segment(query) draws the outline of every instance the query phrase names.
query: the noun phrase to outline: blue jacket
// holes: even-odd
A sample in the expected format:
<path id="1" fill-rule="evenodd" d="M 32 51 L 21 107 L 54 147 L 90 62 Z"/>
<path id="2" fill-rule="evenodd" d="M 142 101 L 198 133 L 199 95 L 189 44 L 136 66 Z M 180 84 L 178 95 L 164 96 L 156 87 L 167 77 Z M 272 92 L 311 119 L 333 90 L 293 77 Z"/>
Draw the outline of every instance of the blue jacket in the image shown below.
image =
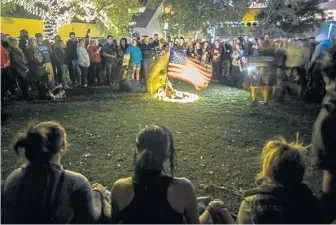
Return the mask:
<path id="1" fill-rule="evenodd" d="M 130 54 L 131 58 L 131 62 L 136 64 L 141 63 L 142 59 L 142 54 L 140 48 L 137 46 L 131 46 L 127 48 L 126 53 L 126 54 Z"/>

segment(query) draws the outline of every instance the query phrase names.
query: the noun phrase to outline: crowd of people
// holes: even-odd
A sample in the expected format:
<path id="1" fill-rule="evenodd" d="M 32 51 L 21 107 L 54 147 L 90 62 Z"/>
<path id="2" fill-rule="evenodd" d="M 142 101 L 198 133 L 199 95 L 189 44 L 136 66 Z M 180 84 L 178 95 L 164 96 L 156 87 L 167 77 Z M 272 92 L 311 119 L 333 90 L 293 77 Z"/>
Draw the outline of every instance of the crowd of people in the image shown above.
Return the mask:
<path id="1" fill-rule="evenodd" d="M 64 90 L 79 87 L 85 87 L 105 84 L 117 87 L 123 79 L 135 79 L 138 86 L 145 84 L 151 67 L 156 60 L 167 55 L 171 48 L 184 52 L 189 57 L 194 57 L 204 64 L 212 64 L 212 81 L 217 82 L 222 82 L 238 88 L 244 88 L 252 92 L 252 103 L 257 103 L 256 93 L 259 89 L 266 103 L 271 95 L 278 101 L 282 102 L 286 93 L 295 94 L 299 100 L 314 100 L 321 101 L 325 93 L 324 83 L 317 65 L 325 50 L 336 44 L 322 35 L 316 39 L 294 39 L 284 38 L 270 39 L 267 35 L 261 38 L 242 37 L 230 40 L 225 38 L 222 42 L 218 36 L 213 43 L 207 40 L 196 39 L 172 38 L 168 35 L 166 40 L 155 34 L 153 38 L 148 36 L 134 37 L 129 45 L 126 38 L 122 38 L 119 43 L 109 34 L 106 39 L 89 37 L 89 30 L 84 38 L 77 38 L 74 32 L 69 33 L 70 39 L 65 43 L 58 34 L 53 41 L 43 40 L 42 34 L 38 33 L 30 39 L 27 30 L 22 30 L 18 39 L 2 35 L 1 58 L 2 99 L 30 99 L 30 90 L 37 90 L 41 99 L 53 99 L 64 96 Z M 270 62 L 265 63 L 253 63 L 254 59 L 265 56 L 270 57 Z M 125 75 L 125 59 L 130 61 L 127 65 L 134 72 Z M 125 54 L 130 57 L 124 58 Z M 254 67 L 249 65 L 258 65 Z"/>
<path id="2" fill-rule="evenodd" d="M 313 52 L 313 42 L 295 40 L 291 41 L 285 39 L 271 40 L 266 36 L 259 40 L 237 39 L 232 42 L 216 40 L 213 46 L 208 41 L 179 39 L 175 41 L 169 37 L 165 40 L 159 39 L 157 35 L 152 39 L 147 36 L 135 38 L 129 47 L 126 39 L 121 39 L 119 47 L 111 35 L 107 36 L 105 44 L 96 39 L 77 39 L 74 33 L 70 33 L 70 39 L 65 43 L 58 35 L 52 44 L 44 42 L 41 34 L 36 34 L 34 38 L 28 38 L 27 32 L 23 31 L 19 41 L 12 37 L 7 44 L 4 39 L 1 49 L 1 76 L 5 82 L 2 87 L 2 97 L 11 97 L 17 90 L 16 83 L 24 99 L 28 99 L 30 90 L 36 88 L 42 98 L 55 98 L 54 87 L 71 88 L 102 84 L 100 73 L 104 72 L 107 84 L 116 86 L 121 78 L 116 68 L 121 65 L 125 54 L 130 55 L 130 66 L 135 70 L 131 78 L 140 82 L 141 77 L 146 80 L 150 67 L 156 59 L 165 55 L 172 47 L 200 60 L 204 63 L 212 64 L 214 81 L 228 78 L 235 87 L 242 88 L 247 79 L 248 86 L 256 88 L 263 87 L 263 95 L 267 95 L 270 87 L 277 94 L 278 81 L 277 73 L 285 77 L 280 80 L 280 98 L 290 87 L 288 82 L 293 82 L 304 90 L 309 82 L 326 92 L 320 113 L 313 127 L 312 146 L 309 150 L 311 162 L 323 171 L 322 197 L 315 197 L 303 180 L 308 165 L 305 159 L 307 148 L 297 143 L 289 143 L 284 140 L 272 140 L 266 143 L 261 154 L 261 171 L 257 175 L 257 187 L 244 192 L 239 212 L 236 219 L 221 200 L 215 200 L 203 205 L 199 204 L 194 187 L 188 179 L 175 177 L 176 156 L 172 134 L 165 126 L 149 126 L 140 131 L 135 141 L 134 164 L 132 176 L 117 180 L 110 191 L 100 184 L 91 184 L 84 175 L 62 168 L 61 159 L 67 151 L 67 135 L 63 126 L 56 122 L 45 122 L 30 125 L 26 131 L 18 135 L 13 149 L 20 155 L 20 149 L 24 150 L 27 162 L 8 176 L 2 190 L 2 210 L 1 215 L 3 223 L 155 223 L 163 224 L 176 223 L 261 223 L 292 223 L 330 223 L 336 218 L 336 178 L 336 141 L 336 50 L 328 39 L 321 40 Z M 246 70 L 248 63 L 253 61 L 253 57 L 275 57 L 270 66 L 257 65 L 257 72 Z M 300 59 L 296 50 L 303 50 L 304 61 L 299 63 L 293 61 Z M 171 175 L 165 172 L 164 165 L 167 160 Z M 321 79 L 308 75 L 320 73 Z M 296 77 L 294 81 L 289 80 L 290 75 Z M 294 44 L 297 48 L 287 47 Z M 263 70 L 269 71 L 266 76 Z"/>
<path id="3" fill-rule="evenodd" d="M 62 168 L 61 159 L 67 151 L 67 135 L 65 129 L 59 123 L 50 121 L 30 125 L 25 132 L 18 134 L 14 147 L 15 152 L 20 155 L 20 149 L 24 150 L 26 162 L 7 177 L 2 190 L 2 222 L 19 224 L 32 223 L 78 223 L 175 224 L 181 223 L 264 224 L 316 224 L 331 223 L 336 217 L 336 208 L 334 203 L 336 199 L 336 156 L 335 152 L 336 146 L 335 138 L 336 128 L 336 49 L 325 60 L 322 72 L 326 85 L 327 94 L 313 129 L 312 146 L 309 150 L 298 143 L 289 143 L 283 139 L 268 141 L 263 148 L 260 157 L 261 169 L 256 178 L 256 188 L 245 191 L 238 215 L 234 216 L 226 207 L 222 200 L 199 202 L 193 184 L 188 179 L 175 176 L 176 164 L 175 144 L 171 132 L 164 126 L 147 126 L 139 132 L 135 140 L 134 164 L 132 176 L 117 180 L 110 191 L 100 184 L 91 185 L 86 177 L 81 174 Z M 314 165 L 323 170 L 322 197 L 316 197 L 303 181 L 308 164 L 306 159 L 308 155 Z M 165 164 L 168 164 L 170 174 L 165 172 Z"/>

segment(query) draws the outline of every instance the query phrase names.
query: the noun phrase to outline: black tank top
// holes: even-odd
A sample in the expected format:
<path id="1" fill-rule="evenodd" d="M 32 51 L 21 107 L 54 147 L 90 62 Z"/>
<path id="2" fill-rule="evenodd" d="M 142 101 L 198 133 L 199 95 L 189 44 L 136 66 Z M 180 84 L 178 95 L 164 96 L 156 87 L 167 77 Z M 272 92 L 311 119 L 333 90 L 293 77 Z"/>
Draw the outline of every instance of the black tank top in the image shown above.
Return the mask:
<path id="1" fill-rule="evenodd" d="M 119 218 L 119 222 L 126 224 L 182 224 L 183 220 L 183 214 L 175 211 L 170 205 L 167 199 L 167 191 L 172 179 L 170 176 L 160 175 L 148 181 L 145 185 L 141 182 L 137 183 L 133 182 L 134 197 L 130 204 L 124 209 L 120 211 Z"/>

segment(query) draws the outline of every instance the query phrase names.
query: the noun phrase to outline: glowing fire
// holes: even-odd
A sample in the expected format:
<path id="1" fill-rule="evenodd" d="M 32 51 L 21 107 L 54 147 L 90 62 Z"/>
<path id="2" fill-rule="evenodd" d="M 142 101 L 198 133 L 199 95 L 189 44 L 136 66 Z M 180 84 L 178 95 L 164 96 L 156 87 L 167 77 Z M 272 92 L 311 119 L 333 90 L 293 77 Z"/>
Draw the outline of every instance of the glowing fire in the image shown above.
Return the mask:
<path id="1" fill-rule="evenodd" d="M 175 91 L 174 95 L 168 96 L 167 95 L 166 91 L 158 91 L 155 95 L 154 93 L 154 98 L 165 101 L 171 102 L 188 103 L 193 102 L 199 99 L 199 97 L 195 94 L 190 93 L 186 92 Z"/>

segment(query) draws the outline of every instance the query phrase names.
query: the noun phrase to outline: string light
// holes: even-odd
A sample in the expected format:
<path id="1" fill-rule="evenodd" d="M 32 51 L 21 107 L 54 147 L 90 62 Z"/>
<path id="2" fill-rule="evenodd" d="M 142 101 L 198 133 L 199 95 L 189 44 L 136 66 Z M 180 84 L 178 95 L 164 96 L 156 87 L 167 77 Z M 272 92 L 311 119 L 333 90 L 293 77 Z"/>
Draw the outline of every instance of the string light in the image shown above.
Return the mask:
<path id="1" fill-rule="evenodd" d="M 104 10 L 97 10 L 97 6 L 89 0 L 85 0 L 78 2 L 75 7 L 72 0 L 2 0 L 3 4 L 9 3 L 13 3 L 24 8 L 25 10 L 34 15 L 39 16 L 43 20 L 44 24 L 44 37 L 48 39 L 52 39 L 57 33 L 59 28 L 66 24 L 71 23 L 72 19 L 76 17 L 80 20 L 86 22 L 92 22 L 96 20 L 101 21 L 105 28 L 113 27 L 118 33 L 118 28 L 112 23 L 104 11 Z M 76 15 L 76 6 L 84 15 Z M 108 5 L 110 6 L 105 6 L 105 10 L 113 7 L 113 5 Z"/>

